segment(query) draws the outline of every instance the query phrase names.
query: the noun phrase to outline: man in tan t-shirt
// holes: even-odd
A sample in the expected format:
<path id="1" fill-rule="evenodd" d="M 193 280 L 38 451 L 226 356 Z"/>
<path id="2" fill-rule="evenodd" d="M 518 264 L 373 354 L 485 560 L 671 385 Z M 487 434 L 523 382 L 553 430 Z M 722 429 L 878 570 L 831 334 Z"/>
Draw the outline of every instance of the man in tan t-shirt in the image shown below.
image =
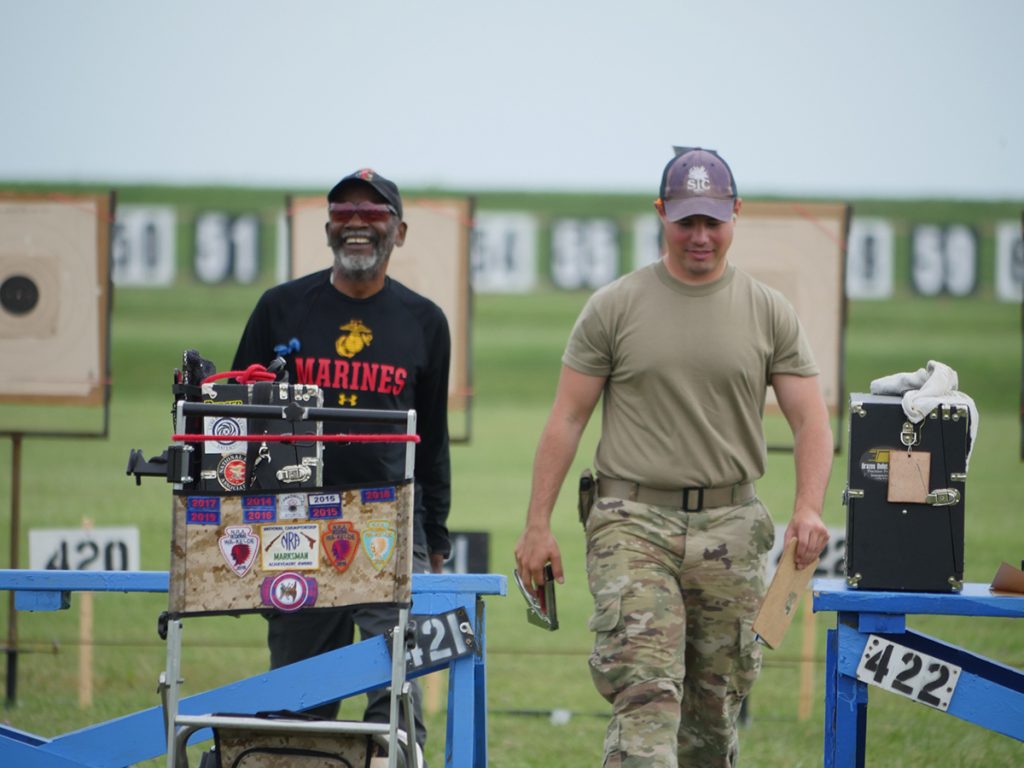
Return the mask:
<path id="1" fill-rule="evenodd" d="M 797 567 L 812 563 L 829 539 L 820 514 L 832 461 L 832 434 L 813 356 L 792 306 L 779 293 L 732 266 L 726 258 L 741 205 L 730 166 L 714 151 L 687 148 L 666 164 L 656 207 L 663 226 L 665 250 L 659 262 L 626 275 L 596 292 L 580 314 L 568 343 L 555 400 L 536 453 L 527 523 L 515 549 L 517 568 L 528 588 L 540 589 L 548 561 L 557 581 L 563 581 L 561 556 L 550 526 L 551 511 L 589 418 L 602 395 L 602 434 L 594 461 L 598 489 L 586 520 L 588 582 L 596 605 L 589 626 L 596 634 L 590 665 L 596 687 L 614 706 L 605 744 L 605 766 L 691 766 L 735 768 L 738 751 L 736 722 L 741 704 L 757 676 L 762 658 L 750 626 L 764 593 L 766 557 L 774 538 L 774 525 L 753 484 L 765 471 L 766 450 L 761 420 L 769 384 L 793 432 L 797 495 L 784 539 L 797 539 Z"/>

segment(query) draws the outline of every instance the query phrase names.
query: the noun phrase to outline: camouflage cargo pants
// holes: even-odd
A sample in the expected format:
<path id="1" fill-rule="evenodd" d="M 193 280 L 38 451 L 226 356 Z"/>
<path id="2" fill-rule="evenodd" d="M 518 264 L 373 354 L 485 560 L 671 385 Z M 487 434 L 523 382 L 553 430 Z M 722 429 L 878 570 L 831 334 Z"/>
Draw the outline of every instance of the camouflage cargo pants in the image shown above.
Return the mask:
<path id="1" fill-rule="evenodd" d="M 587 572 L 595 609 L 589 625 L 596 638 L 589 665 L 597 689 L 614 707 L 605 742 L 605 768 L 700 766 L 704 768 L 735 768 L 738 751 L 736 724 L 740 706 L 761 668 L 761 653 L 750 626 L 764 592 L 766 556 L 774 540 L 774 526 L 768 510 L 756 499 L 737 507 L 709 508 L 696 513 L 603 497 L 594 506 L 587 522 Z"/>

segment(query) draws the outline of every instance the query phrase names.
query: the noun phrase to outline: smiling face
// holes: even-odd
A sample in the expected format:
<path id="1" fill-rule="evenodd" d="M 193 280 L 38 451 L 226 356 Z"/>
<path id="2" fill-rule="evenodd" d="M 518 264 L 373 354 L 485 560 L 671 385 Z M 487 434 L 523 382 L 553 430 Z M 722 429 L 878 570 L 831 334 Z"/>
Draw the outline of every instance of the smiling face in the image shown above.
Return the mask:
<path id="1" fill-rule="evenodd" d="M 664 259 L 667 268 L 673 276 L 685 283 L 698 284 L 710 282 L 722 276 L 726 267 L 726 256 L 733 239 L 735 220 L 722 221 L 706 215 L 694 215 L 673 222 L 666 218 L 663 208 L 659 207 L 658 211 L 663 223 L 666 252 Z M 739 213 L 741 200 L 737 199 L 733 209 L 735 215 Z"/>
<path id="2" fill-rule="evenodd" d="M 326 223 L 327 242 L 334 255 L 334 281 L 367 284 L 382 282 L 388 261 L 393 248 L 404 243 L 406 226 L 395 214 L 382 221 L 365 221 L 357 211 L 347 222 L 334 217 Z M 371 203 L 384 204 L 384 199 L 367 184 L 353 183 L 346 186 L 331 200 L 335 203 Z"/>

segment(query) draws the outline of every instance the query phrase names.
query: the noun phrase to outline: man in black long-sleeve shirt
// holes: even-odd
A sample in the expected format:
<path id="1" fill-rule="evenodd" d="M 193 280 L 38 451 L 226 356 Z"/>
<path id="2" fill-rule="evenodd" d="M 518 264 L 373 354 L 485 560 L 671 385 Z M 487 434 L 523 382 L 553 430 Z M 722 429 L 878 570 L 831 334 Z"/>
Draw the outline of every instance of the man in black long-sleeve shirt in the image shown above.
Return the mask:
<path id="1" fill-rule="evenodd" d="M 267 363 L 284 348 L 290 382 L 321 386 L 327 406 L 398 410 L 416 409 L 419 438 L 415 462 L 414 569 L 439 573 L 450 548 L 446 521 L 450 504 L 450 470 L 447 408 L 450 335 L 445 315 L 438 306 L 385 274 L 392 249 L 403 244 L 407 230 L 398 186 L 368 168 L 345 176 L 328 194 L 327 244 L 335 255 L 332 267 L 271 288 L 263 294 L 249 318 L 232 365 L 238 371 L 254 363 Z M 385 606 L 271 614 L 268 633 L 272 669 L 352 643 L 356 624 L 365 639 L 396 625 L 396 611 Z M 325 443 L 323 473 L 324 486 L 397 480 L 404 477 L 404 443 L 356 444 Z M 389 714 L 386 690 L 370 691 L 365 720 L 386 722 Z M 417 742 L 425 741 L 418 689 L 414 693 Z M 311 711 L 334 718 L 339 708 L 336 702 Z M 341 426 L 324 423 L 325 431 L 341 431 Z M 365 431 L 382 432 L 377 424 Z M 345 431 L 358 431 L 348 424 Z"/>

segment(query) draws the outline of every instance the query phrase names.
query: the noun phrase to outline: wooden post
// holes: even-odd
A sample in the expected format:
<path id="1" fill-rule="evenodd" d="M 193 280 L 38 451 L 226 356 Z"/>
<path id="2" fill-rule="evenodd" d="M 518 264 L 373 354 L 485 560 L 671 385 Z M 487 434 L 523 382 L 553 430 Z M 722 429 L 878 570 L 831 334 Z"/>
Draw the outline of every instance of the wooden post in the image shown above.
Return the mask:
<path id="1" fill-rule="evenodd" d="M 442 689 L 447 678 L 447 671 L 439 671 L 424 676 L 421 680 L 423 697 L 423 708 L 425 714 L 434 715 L 441 711 Z"/>
<path id="2" fill-rule="evenodd" d="M 813 596 L 811 590 L 807 590 L 804 594 L 802 625 L 802 635 L 798 716 L 798 721 L 805 721 L 811 716 L 815 685 L 814 678 L 814 660 L 816 633 L 816 617 L 813 611 Z"/>
<path id="3" fill-rule="evenodd" d="M 86 709 L 92 706 L 93 700 L 93 593 L 87 591 L 81 593 L 78 598 L 80 602 L 79 639 L 79 677 L 78 696 L 79 708 Z M 83 518 L 81 527 L 85 530 L 89 530 L 94 526 L 91 518 Z"/>
<path id="4" fill-rule="evenodd" d="M 10 506 L 11 510 L 9 552 L 9 566 L 12 570 L 20 568 L 20 553 L 19 549 L 20 527 L 21 456 L 22 446 L 22 433 L 11 434 L 12 445 L 11 498 Z M 17 700 L 17 678 L 18 646 L 17 613 L 15 606 L 15 592 L 11 590 L 8 594 L 8 623 L 6 657 L 6 705 L 10 707 L 15 705 Z"/>

